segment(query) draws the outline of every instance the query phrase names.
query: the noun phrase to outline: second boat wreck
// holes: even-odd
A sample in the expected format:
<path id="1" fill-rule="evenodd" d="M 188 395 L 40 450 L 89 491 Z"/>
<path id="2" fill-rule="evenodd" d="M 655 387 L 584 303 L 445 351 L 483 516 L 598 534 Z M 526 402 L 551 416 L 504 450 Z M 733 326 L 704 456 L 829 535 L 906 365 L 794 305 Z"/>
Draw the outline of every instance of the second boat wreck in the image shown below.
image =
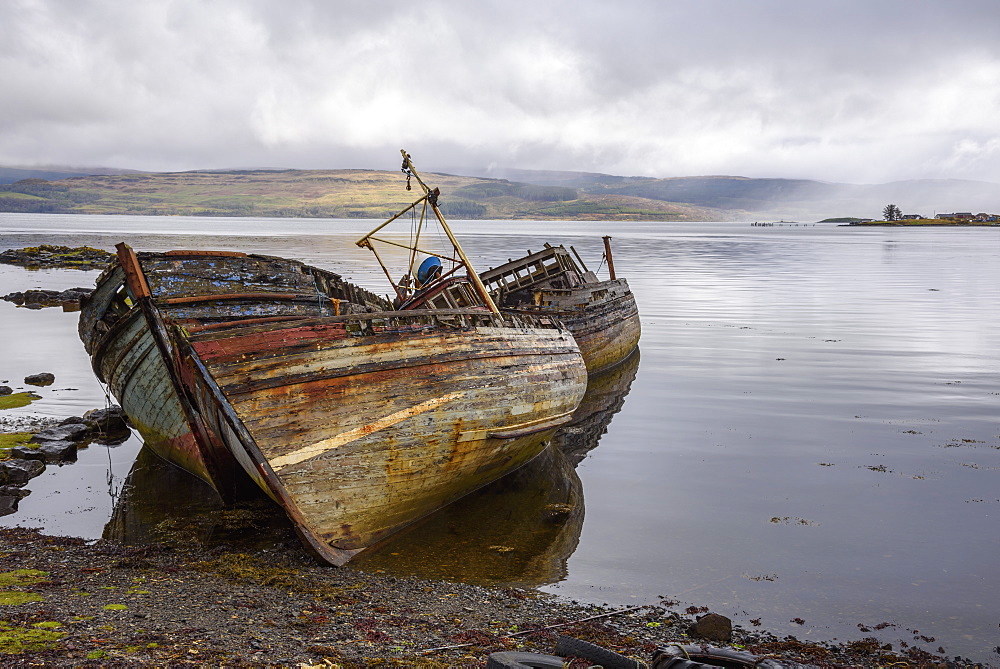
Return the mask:
<path id="1" fill-rule="evenodd" d="M 187 251 L 136 254 L 124 242 L 81 312 L 80 333 L 99 378 L 107 384 L 149 446 L 161 456 L 191 472 L 225 493 L 238 466 L 285 509 L 306 545 L 331 564 L 342 565 L 357 553 L 418 519 L 513 470 L 536 456 L 556 429 L 569 420 L 584 394 L 588 375 L 578 346 L 568 331 L 552 317 L 500 312 L 479 299 L 483 292 L 474 274 L 424 277 L 423 293 L 428 299 L 401 309 L 327 271 L 292 260 L 233 252 Z"/>
<path id="2" fill-rule="evenodd" d="M 481 273 L 480 278 L 502 311 L 525 314 L 547 315 L 560 319 L 572 333 L 581 349 L 589 374 L 597 374 L 622 362 L 636 350 L 641 335 L 641 325 L 635 300 L 626 279 L 616 277 L 610 246 L 610 237 L 604 236 L 604 245 L 610 278 L 602 281 L 587 268 L 572 246 L 573 255 L 577 255 L 578 264 L 564 246 L 545 245 L 542 250 Z"/>

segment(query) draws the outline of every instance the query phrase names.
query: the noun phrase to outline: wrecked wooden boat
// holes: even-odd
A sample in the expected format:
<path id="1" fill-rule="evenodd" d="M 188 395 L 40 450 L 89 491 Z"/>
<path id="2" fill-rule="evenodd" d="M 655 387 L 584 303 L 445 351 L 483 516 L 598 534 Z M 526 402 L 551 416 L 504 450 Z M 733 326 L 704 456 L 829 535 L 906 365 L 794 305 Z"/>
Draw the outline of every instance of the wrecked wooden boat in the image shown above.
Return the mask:
<path id="1" fill-rule="evenodd" d="M 572 247 L 573 255 L 564 247 L 546 244 L 544 249 L 481 273 L 480 278 L 502 311 L 524 314 L 549 315 L 560 319 L 573 334 L 582 352 L 589 373 L 596 374 L 624 361 L 637 347 L 641 332 L 640 320 L 635 300 L 625 278 L 616 278 L 610 246 L 610 237 L 603 237 L 610 278 L 602 281 L 588 269 Z"/>
<path id="2" fill-rule="evenodd" d="M 542 454 L 523 467 L 400 532 L 358 557 L 359 567 L 368 572 L 380 569 L 427 579 L 447 579 L 492 586 L 503 585 L 532 588 L 559 582 L 567 577 L 567 563 L 579 543 L 585 516 L 584 488 L 575 468 L 602 440 L 616 414 L 622 410 L 639 365 L 638 348 L 626 360 L 603 373 L 589 376 L 586 393 L 570 422 L 559 428 Z"/>
<path id="3" fill-rule="evenodd" d="M 428 279 L 422 286 L 426 300 L 397 310 L 386 300 L 345 281 L 336 274 L 292 260 L 233 252 L 189 251 L 138 254 L 119 243 L 117 259 L 98 279 L 96 290 L 81 310 L 80 333 L 98 377 L 106 383 L 151 449 L 226 494 L 237 464 L 290 516 L 305 544 L 327 561 L 340 566 L 362 549 L 533 459 L 558 427 L 570 420 L 586 388 L 586 368 L 574 337 L 552 317 L 500 312 L 479 299 L 486 293 L 469 274 Z"/>

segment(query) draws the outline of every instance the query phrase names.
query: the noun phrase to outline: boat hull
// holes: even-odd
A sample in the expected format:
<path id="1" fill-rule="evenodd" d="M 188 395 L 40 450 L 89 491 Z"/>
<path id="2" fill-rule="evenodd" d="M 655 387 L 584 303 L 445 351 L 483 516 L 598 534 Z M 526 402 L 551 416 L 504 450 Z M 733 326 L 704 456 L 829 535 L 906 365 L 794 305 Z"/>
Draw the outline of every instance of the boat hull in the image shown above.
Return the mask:
<path id="1" fill-rule="evenodd" d="M 307 546 L 328 562 L 342 565 L 360 550 L 532 460 L 559 426 L 570 420 L 586 389 L 587 370 L 574 337 L 553 319 L 472 309 L 373 312 L 374 299 L 353 288 L 308 298 L 304 288 L 321 283 L 303 264 L 274 258 L 181 257 L 143 253 L 140 270 L 151 288 L 131 286 L 116 267 L 107 273 L 81 317 L 81 334 L 99 376 L 105 380 L 153 451 L 221 490 L 239 467 L 285 509 Z M 340 279 L 318 276 L 332 285 Z M 346 299 L 360 295 L 364 304 Z"/>
<path id="2" fill-rule="evenodd" d="M 121 331 L 108 338 L 107 345 L 100 350 L 97 360 L 101 378 L 106 380 L 111 392 L 147 445 L 158 455 L 170 461 L 215 487 L 217 482 L 210 472 L 209 467 L 193 432 L 191 422 L 176 390 L 167 365 L 157 348 L 140 310 L 136 309 L 121 324 Z"/>
<path id="3" fill-rule="evenodd" d="M 641 335 L 641 325 L 637 307 L 625 278 L 585 284 L 569 289 L 536 289 L 534 293 L 535 305 L 510 308 L 513 312 L 527 314 L 548 315 L 559 319 L 571 333 L 579 346 L 589 374 L 598 374 L 622 362 L 637 348 Z"/>
<path id="4" fill-rule="evenodd" d="M 559 318 L 573 335 L 579 346 L 590 374 L 598 374 L 622 362 L 637 348 L 641 335 L 641 325 L 636 303 L 625 279 L 618 279 L 577 287 L 568 294 L 562 292 L 542 293 L 542 300 L 549 302 L 545 312 Z"/>
<path id="5" fill-rule="evenodd" d="M 575 343 L 567 331 L 549 329 L 478 327 L 456 332 L 445 327 L 352 337 L 336 321 L 323 320 L 305 325 L 286 325 L 191 340 L 192 358 L 200 371 L 199 404 L 217 406 L 211 426 L 242 465 L 306 530 L 308 542 L 330 562 L 339 562 L 424 516 L 523 465 L 537 455 L 558 426 L 569 420 L 585 389 L 586 373 Z M 411 321 L 417 317 L 405 311 L 387 317 Z M 295 345 L 275 345 L 275 341 L 295 341 Z"/>
<path id="6" fill-rule="evenodd" d="M 579 267 L 565 248 L 546 244 L 543 250 L 488 270 L 479 276 L 500 308 L 507 312 L 553 316 L 559 319 L 573 334 L 580 348 L 590 374 L 597 374 L 622 362 L 636 349 L 642 331 L 635 299 L 625 279 L 598 280 L 595 274 Z"/>
<path id="7" fill-rule="evenodd" d="M 220 475 L 215 472 L 195 434 L 193 424 L 196 418 L 183 401 L 177 381 L 173 376 L 169 361 L 157 346 L 145 314 L 136 306 L 119 305 L 120 312 L 110 326 L 99 318 L 109 311 L 109 306 L 119 295 L 125 279 L 120 267 L 113 266 L 101 276 L 94 291 L 82 308 L 79 330 L 96 375 L 108 388 L 129 418 L 130 422 L 153 452 L 201 479 L 220 492 Z"/>

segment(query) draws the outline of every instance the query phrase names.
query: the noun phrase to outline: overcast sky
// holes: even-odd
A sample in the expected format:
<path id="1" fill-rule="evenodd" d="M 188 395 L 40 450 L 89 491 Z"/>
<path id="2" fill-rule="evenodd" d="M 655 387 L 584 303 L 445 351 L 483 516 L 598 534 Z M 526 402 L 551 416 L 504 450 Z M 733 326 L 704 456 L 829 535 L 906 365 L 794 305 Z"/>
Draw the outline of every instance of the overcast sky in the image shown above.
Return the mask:
<path id="1" fill-rule="evenodd" d="M 661 177 L 718 174 L 868 183 L 917 178 L 963 178 L 1000 182 L 1000 4 L 996 0 L 935 2 L 918 0 L 614 0 L 502 0 L 398 2 L 315 0 L 0 0 L 0 164 L 109 166 L 158 171 L 232 167 L 364 168 L 397 169 L 399 148 L 407 148 L 423 170 L 469 166 L 572 170 Z"/>

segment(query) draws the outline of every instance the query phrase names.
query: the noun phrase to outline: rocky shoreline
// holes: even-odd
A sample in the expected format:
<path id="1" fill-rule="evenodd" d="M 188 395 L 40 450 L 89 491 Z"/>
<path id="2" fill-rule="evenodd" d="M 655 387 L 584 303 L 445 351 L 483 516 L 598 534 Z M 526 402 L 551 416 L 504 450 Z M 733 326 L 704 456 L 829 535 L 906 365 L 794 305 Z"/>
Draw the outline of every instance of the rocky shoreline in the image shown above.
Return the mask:
<path id="1" fill-rule="evenodd" d="M 491 652 L 524 651 L 552 654 L 560 634 L 575 638 L 648 662 L 655 648 L 671 643 L 711 643 L 691 636 L 699 608 L 680 613 L 669 610 L 673 603 L 617 609 L 569 602 L 531 590 L 480 586 L 396 577 L 318 565 L 301 551 L 294 537 L 283 547 L 251 554 L 187 545 L 124 546 L 104 541 L 91 545 L 80 539 L 45 536 L 32 529 L 0 529 L 0 552 L 9 571 L 0 575 L 0 650 L 5 666 L 169 666 L 182 665 L 359 667 L 380 666 L 435 667 L 483 667 Z M 957 658 L 950 660 L 910 648 L 893 652 L 874 638 L 838 645 L 807 643 L 735 627 L 729 646 L 779 661 L 785 666 L 853 667 L 857 666 L 942 667 L 976 666 Z M 579 660 L 570 666 L 589 666 Z"/>
<path id="2" fill-rule="evenodd" d="M 132 436 L 124 413 L 118 405 L 90 410 L 82 416 L 71 416 L 61 420 L 0 417 L 0 517 L 17 513 L 20 500 L 31 493 L 25 486 L 34 478 L 42 474 L 48 465 L 76 462 L 78 449 L 93 443 L 116 445 L 122 443 Z M 0 410 L 26 405 L 41 397 L 31 392 L 14 393 L 10 386 L 0 384 Z M 45 387 L 54 384 L 55 375 L 48 371 L 27 376 L 22 380 L 28 386 Z"/>

